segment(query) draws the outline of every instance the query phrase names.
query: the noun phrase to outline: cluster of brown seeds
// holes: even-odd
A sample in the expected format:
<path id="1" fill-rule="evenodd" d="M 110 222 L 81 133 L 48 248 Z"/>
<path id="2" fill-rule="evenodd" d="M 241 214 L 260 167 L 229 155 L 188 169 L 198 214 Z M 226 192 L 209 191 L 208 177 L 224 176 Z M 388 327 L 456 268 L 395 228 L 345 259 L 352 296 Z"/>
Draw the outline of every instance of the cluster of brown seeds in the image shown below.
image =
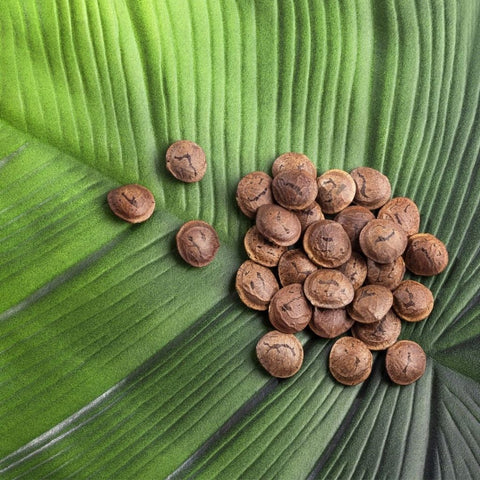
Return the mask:
<path id="1" fill-rule="evenodd" d="M 404 386 L 419 379 L 426 367 L 426 357 L 421 347 L 413 341 L 397 341 L 401 331 L 401 321 L 416 322 L 423 320 L 431 313 L 434 302 L 432 292 L 418 281 L 404 280 L 406 269 L 417 275 L 434 275 L 444 271 L 448 262 L 448 254 L 444 244 L 430 233 L 419 233 L 420 216 L 416 203 L 405 197 L 391 198 L 391 186 L 387 177 L 377 170 L 367 167 L 357 167 L 349 173 L 336 169 L 330 170 L 317 177 L 316 167 L 304 154 L 290 152 L 280 156 L 273 163 L 271 176 L 262 171 L 250 172 L 238 182 L 236 198 L 239 209 L 256 223 L 245 234 L 244 243 L 248 259 L 239 268 L 236 277 L 236 290 L 243 303 L 253 309 L 267 312 L 273 329 L 259 340 L 256 351 L 259 362 L 272 375 L 279 378 L 291 377 L 300 369 L 303 361 L 303 346 L 294 335 L 308 326 L 317 336 L 330 339 L 351 332 L 351 336 L 343 336 L 336 341 L 330 352 L 329 367 L 333 377 L 344 385 L 356 385 L 369 377 L 372 367 L 372 351 L 387 349 L 386 368 L 392 381 Z"/>
<path id="2" fill-rule="evenodd" d="M 178 231 L 176 237 L 177 250 L 184 261 L 195 267 L 202 267 L 208 265 L 214 258 L 220 246 L 218 235 L 212 226 L 201 220 L 192 220 L 185 223 Z M 128 184 L 109 191 L 107 198 L 108 203 L 113 213 L 123 220 L 132 223 L 140 223 L 149 219 L 155 210 L 155 200 L 151 191 L 145 187 L 137 184 Z M 207 166 L 205 154 L 202 148 L 194 142 L 186 140 L 181 140 L 171 144 L 166 153 L 166 168 L 176 179 L 188 183 L 198 182 L 205 176 Z"/>

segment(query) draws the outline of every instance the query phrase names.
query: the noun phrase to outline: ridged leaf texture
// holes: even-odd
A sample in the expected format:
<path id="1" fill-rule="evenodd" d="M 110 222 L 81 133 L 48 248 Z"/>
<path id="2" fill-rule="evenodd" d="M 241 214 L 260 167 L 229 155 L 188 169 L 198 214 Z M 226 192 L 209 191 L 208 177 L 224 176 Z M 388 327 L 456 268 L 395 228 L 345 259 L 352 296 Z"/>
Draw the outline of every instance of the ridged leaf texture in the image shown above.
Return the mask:
<path id="1" fill-rule="evenodd" d="M 50 478 L 359 479 L 480 478 L 480 309 L 479 302 L 480 80 L 480 3 L 476 0 L 120 0 L 91 2 L 83 0 L 2 0 L 0 14 L 0 466 L 1 478 Z M 255 361 L 255 343 L 269 328 L 265 314 L 246 309 L 234 291 L 235 270 L 246 257 L 241 241 L 250 223 L 235 205 L 235 190 L 240 177 L 254 170 L 269 171 L 275 157 L 286 151 L 300 151 L 312 158 L 320 173 L 330 168 L 351 169 L 362 164 L 379 169 L 390 178 L 394 195 L 412 197 L 422 213 L 421 228 L 443 239 L 450 253 L 450 265 L 441 275 L 421 280 L 435 293 L 435 308 L 428 320 L 403 326 L 401 337 L 419 341 L 428 355 L 426 374 L 407 388 L 393 385 L 386 377 L 383 352 L 375 355 L 373 375 L 359 387 L 343 387 L 330 377 L 326 364 L 332 342 L 301 333 L 306 362 L 297 376 L 281 381 L 269 377 Z M 175 251 L 175 233 L 184 221 L 201 218 L 215 226 L 222 244 L 215 262 L 201 270 L 187 266 Z M 109 189 L 134 181 L 152 189 L 158 206 L 147 223 L 132 226 L 112 216 L 105 199 Z M 199 143 L 207 153 L 208 171 L 201 183 L 186 185 L 174 179 L 165 168 L 165 151 L 173 141 L 185 138 Z"/>

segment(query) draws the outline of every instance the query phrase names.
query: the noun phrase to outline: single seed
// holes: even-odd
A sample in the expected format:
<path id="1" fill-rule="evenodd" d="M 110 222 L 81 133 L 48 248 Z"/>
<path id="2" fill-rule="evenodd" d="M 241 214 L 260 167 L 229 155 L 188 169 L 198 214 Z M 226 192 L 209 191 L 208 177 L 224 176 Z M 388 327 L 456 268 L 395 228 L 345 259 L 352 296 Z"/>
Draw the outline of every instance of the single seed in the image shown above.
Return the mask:
<path id="1" fill-rule="evenodd" d="M 247 307 L 261 311 L 267 310 L 270 302 L 275 293 L 279 290 L 279 285 L 274 275 L 269 268 L 258 264 L 250 260 L 246 260 L 239 268 L 236 275 L 236 282 L 235 284 L 236 290 L 241 300 Z"/>
<path id="2" fill-rule="evenodd" d="M 353 251 L 351 257 L 343 264 L 337 269 L 344 274 L 351 282 L 355 290 L 359 288 L 363 285 L 367 275 L 367 264 L 364 256 L 358 252 Z"/>
<path id="3" fill-rule="evenodd" d="M 356 191 L 354 201 L 356 204 L 372 210 L 379 208 L 387 202 L 391 194 L 391 187 L 389 179 L 379 171 L 369 167 L 358 167 L 350 172 L 351 175 L 356 184 Z"/>
<path id="4" fill-rule="evenodd" d="M 153 214 L 155 207 L 155 200 L 152 193 L 147 188 L 137 184 L 129 184 L 117 188 L 110 191 L 107 196 L 108 203 L 113 213 L 120 218 L 130 223 L 140 223 L 146 221 Z"/>
<path id="5" fill-rule="evenodd" d="M 408 385 L 415 382 L 424 374 L 426 367 L 426 355 L 420 345 L 415 342 L 407 340 L 403 340 L 396 343 L 392 346 L 388 348 L 386 356 L 386 369 L 389 376 L 392 381 L 400 385 Z"/>
<path id="6" fill-rule="evenodd" d="M 390 200 L 382 207 L 378 213 L 377 218 L 390 220 L 397 224 L 405 231 L 408 236 L 418 233 L 420 224 L 420 214 L 417 206 L 411 199 L 404 197 L 397 197 Z"/>
<path id="7" fill-rule="evenodd" d="M 188 183 L 198 182 L 203 178 L 206 172 L 207 166 L 205 154 L 202 148 L 194 142 L 187 140 L 179 140 L 172 144 L 168 149 L 166 153 L 166 166 L 168 171 L 178 180 Z"/>
<path id="8" fill-rule="evenodd" d="M 382 285 L 392 290 L 396 289 L 403 279 L 406 270 L 404 259 L 400 255 L 394 262 L 382 264 L 377 263 L 370 259 L 367 259 L 367 283 L 374 285 Z"/>
<path id="9" fill-rule="evenodd" d="M 269 205 L 263 205 L 258 208 L 256 219 L 256 225 L 260 233 L 270 241 L 280 246 L 290 246 L 297 242 L 301 235 L 301 225 L 297 216 L 292 212 L 278 205 L 271 204 Z"/>
<path id="10" fill-rule="evenodd" d="M 378 263 L 391 263 L 404 253 L 408 241 L 406 233 L 395 223 L 389 220 L 375 219 L 369 222 L 362 230 L 359 237 L 359 241 L 362 252 L 370 259 Z"/>
<path id="11" fill-rule="evenodd" d="M 288 170 L 282 172 L 275 176 L 272 182 L 272 189 L 273 195 L 278 204 L 290 210 L 303 210 L 310 206 L 316 199 L 318 190 L 316 181 L 306 173 L 302 171 L 292 171 Z"/>
<path id="12" fill-rule="evenodd" d="M 367 324 L 355 323 L 352 328 L 352 335 L 365 343 L 370 350 L 383 350 L 394 344 L 401 332 L 401 319 L 390 309 L 385 316 L 378 322 Z"/>
<path id="13" fill-rule="evenodd" d="M 371 352 L 368 348 L 362 341 L 352 337 L 347 336 L 337 340 L 330 351 L 329 360 L 329 366 L 332 376 L 339 382 L 345 385 L 356 385 L 367 379 L 371 372 L 372 368 L 373 357 Z"/>
<path id="14" fill-rule="evenodd" d="M 411 236 L 408 241 L 408 246 L 405 255 L 405 263 L 408 270 L 417 275 L 428 276 L 439 274 L 447 267 L 449 259 L 448 252 L 443 242 L 433 235 L 426 233 L 420 233 Z"/>
<path id="15" fill-rule="evenodd" d="M 176 242 L 178 251 L 180 255 L 186 262 L 195 267 L 203 267 L 212 262 L 220 246 L 219 238 L 214 228 L 206 222 L 199 220 L 193 220 L 186 223 L 181 227 L 176 236 Z"/>
<path id="16" fill-rule="evenodd" d="M 332 220 L 320 220 L 310 225 L 305 232 L 303 239 L 303 246 L 305 251 L 311 260 L 318 265 L 323 267 L 330 268 L 338 267 L 347 261 L 351 255 L 351 245 L 348 236 L 342 226 Z"/>
<path id="17" fill-rule="evenodd" d="M 260 233 L 254 224 L 247 232 L 244 238 L 244 246 L 247 254 L 250 259 L 264 266 L 271 267 L 277 266 L 280 258 L 287 249 L 287 247 L 279 246 L 271 242 L 262 235 Z"/>
<path id="18" fill-rule="evenodd" d="M 272 174 L 275 178 L 275 176 L 284 171 L 302 171 L 307 174 L 311 177 L 315 179 L 317 175 L 316 168 L 312 161 L 305 155 L 301 153 L 292 152 L 288 152 L 277 157 L 272 166 Z"/>
<path id="19" fill-rule="evenodd" d="M 346 312 L 345 308 L 335 309 L 327 309 L 315 307 L 314 309 L 312 318 L 309 324 L 310 329 L 317 335 L 323 338 L 334 338 L 347 332 L 354 324 L 354 321 Z"/>
<path id="20" fill-rule="evenodd" d="M 404 280 L 393 292 L 393 307 L 398 316 L 407 321 L 412 322 L 417 322 L 423 320 L 429 316 L 433 309 L 434 303 L 433 295 L 429 288 L 418 282 L 411 280 Z"/>
<path id="21" fill-rule="evenodd" d="M 317 200 L 323 212 L 330 214 L 337 213 L 346 208 L 351 203 L 354 198 L 356 190 L 356 185 L 350 174 L 342 170 L 336 169 L 325 171 L 317 180 L 318 188 L 318 193 Z"/>
<path id="22" fill-rule="evenodd" d="M 239 207 L 243 214 L 250 218 L 254 218 L 258 209 L 261 205 L 272 204 L 273 202 L 273 197 L 271 189 L 272 178 L 264 172 L 256 171 L 246 175 L 239 181 L 236 192 L 236 200 Z"/>
<path id="23" fill-rule="evenodd" d="M 287 334 L 275 330 L 267 333 L 258 341 L 256 348 L 256 354 L 260 363 L 270 375 L 279 378 L 287 378 L 292 376 L 298 372 L 302 365 L 304 356 L 302 344 L 298 340 L 293 334 Z"/>
<path id="24" fill-rule="evenodd" d="M 352 301 L 354 296 L 354 289 L 351 283 L 346 276 L 337 270 L 333 269 L 319 269 L 308 276 L 304 283 L 304 292 L 306 297 L 314 306 L 322 308 L 328 308 L 335 309 L 344 307 Z"/>
<path id="25" fill-rule="evenodd" d="M 292 284 L 280 289 L 273 297 L 269 305 L 268 313 L 270 321 L 274 328 L 285 333 L 295 333 L 304 329 L 308 324 L 312 316 L 312 307 L 306 298 L 303 292 L 303 286 L 300 284 Z"/>
<path id="26" fill-rule="evenodd" d="M 352 303 L 348 306 L 347 310 L 349 314 L 355 321 L 366 324 L 378 322 L 384 317 L 391 308 L 393 304 L 393 296 L 391 291 L 384 286 L 376 285 L 368 285 L 360 288 L 355 291 L 355 295 Z"/>
<path id="27" fill-rule="evenodd" d="M 280 258 L 278 265 L 278 274 L 281 284 L 284 286 L 294 283 L 298 283 L 303 284 L 308 275 L 317 270 L 318 268 L 307 256 L 301 249 L 292 249 L 286 251 Z"/>

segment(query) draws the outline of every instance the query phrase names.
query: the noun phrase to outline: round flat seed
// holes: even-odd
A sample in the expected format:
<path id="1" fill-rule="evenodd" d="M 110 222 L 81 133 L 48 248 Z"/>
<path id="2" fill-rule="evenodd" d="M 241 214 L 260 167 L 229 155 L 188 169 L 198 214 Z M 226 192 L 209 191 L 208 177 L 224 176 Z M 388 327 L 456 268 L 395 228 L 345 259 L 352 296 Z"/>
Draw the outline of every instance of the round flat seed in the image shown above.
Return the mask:
<path id="1" fill-rule="evenodd" d="M 330 169 L 317 178 L 318 192 L 317 200 L 323 212 L 330 214 L 337 213 L 349 206 L 354 198 L 356 190 L 356 185 L 350 174 L 342 170 L 336 169 Z"/>
<path id="2" fill-rule="evenodd" d="M 330 351 L 329 360 L 329 366 L 332 376 L 339 382 L 345 385 L 356 385 L 367 379 L 370 374 L 372 369 L 373 357 L 371 352 L 363 342 L 355 338 L 346 336 L 337 340 Z"/>
<path id="3" fill-rule="evenodd" d="M 271 188 L 272 178 L 266 173 L 260 171 L 256 171 L 248 174 L 243 177 L 238 184 L 236 192 L 236 200 L 239 207 L 243 214 L 250 218 L 254 218 L 258 209 L 262 205 L 271 204 L 274 202 Z"/>
<path id="4" fill-rule="evenodd" d="M 305 232 L 303 239 L 303 247 L 309 258 L 316 264 L 323 267 L 330 268 L 338 267 L 347 261 L 351 255 L 351 245 L 348 236 L 342 226 L 333 220 L 320 220 L 310 225 Z"/>
<path id="5" fill-rule="evenodd" d="M 306 173 L 301 171 L 283 171 L 274 177 L 272 184 L 272 189 L 273 195 L 278 204 L 290 210 L 303 210 L 310 206 L 316 199 L 318 190 L 316 181 Z"/>
<path id="6" fill-rule="evenodd" d="M 220 246 L 218 235 L 213 227 L 204 221 L 198 220 L 192 220 L 184 224 L 177 233 L 176 238 L 176 242 L 178 251 L 181 256 L 186 262 L 195 267 L 202 267 L 207 265 L 212 262 Z"/>
<path id="7" fill-rule="evenodd" d="M 269 267 L 277 266 L 280 259 L 283 254 L 288 249 L 285 247 L 279 246 L 271 242 L 258 232 L 257 226 L 253 225 L 247 232 L 244 238 L 244 246 L 249 258 L 259 264 Z"/>
<path id="8" fill-rule="evenodd" d="M 258 341 L 256 348 L 257 357 L 260 363 L 270 375 L 279 378 L 289 378 L 298 372 L 302 366 L 304 354 L 302 345 L 294 335 L 280 332 L 275 330 L 267 333 Z"/>
<path id="9" fill-rule="evenodd" d="M 392 263 L 381 264 L 377 263 L 370 259 L 367 260 L 367 283 L 374 285 L 382 285 L 391 290 L 396 289 L 403 279 L 406 270 L 404 259 L 400 256 Z"/>
<path id="10" fill-rule="evenodd" d="M 130 223 L 140 223 L 146 221 L 153 214 L 155 207 L 155 200 L 152 193 L 147 188 L 137 184 L 129 184 L 117 188 L 110 191 L 107 196 L 107 200 L 110 208 L 115 215 L 124 220 Z"/>
<path id="11" fill-rule="evenodd" d="M 367 324 L 355 323 L 352 328 L 352 335 L 365 343 L 370 350 L 385 350 L 396 342 L 401 332 L 401 321 L 397 315 L 391 310 L 378 322 Z"/>
<path id="12" fill-rule="evenodd" d="M 307 156 L 301 153 L 292 152 L 288 152 L 281 155 L 273 162 L 272 169 L 272 174 L 275 178 L 279 173 L 286 171 L 301 171 L 308 174 L 312 178 L 316 179 L 317 174 L 315 165 L 312 162 Z"/>
<path id="13" fill-rule="evenodd" d="M 309 324 L 310 329 L 317 335 L 323 338 L 334 338 L 347 332 L 354 324 L 354 320 L 349 316 L 344 308 L 336 309 L 326 309 L 315 307 L 314 309 L 313 316 Z"/>
<path id="14" fill-rule="evenodd" d="M 360 288 L 355 291 L 355 295 L 352 303 L 348 306 L 347 310 L 350 316 L 356 321 L 362 323 L 372 323 L 379 322 L 387 313 L 391 308 L 393 304 L 393 296 L 391 291 L 384 286 L 376 285 L 368 285 Z"/>
<path id="15" fill-rule="evenodd" d="M 367 273 L 367 264 L 365 259 L 363 255 L 358 252 L 353 251 L 351 257 L 343 264 L 337 269 L 344 274 L 351 282 L 355 290 L 361 287 L 366 279 Z"/>
<path id="16" fill-rule="evenodd" d="M 250 308 L 261 311 L 267 310 L 270 302 L 275 293 L 279 290 L 279 285 L 274 275 L 269 268 L 260 265 L 250 260 L 246 260 L 239 268 L 237 272 L 235 285 L 237 293 L 244 304 Z"/>
<path id="17" fill-rule="evenodd" d="M 186 140 L 181 140 L 171 144 L 166 153 L 166 166 L 169 172 L 178 180 L 188 183 L 198 182 L 203 178 L 206 172 L 207 166 L 205 154 L 202 148 L 194 142 Z"/>
<path id="18" fill-rule="evenodd" d="M 389 179 L 379 171 L 369 167 L 358 167 L 350 172 L 351 175 L 356 184 L 356 191 L 354 201 L 356 204 L 372 210 L 376 209 L 384 205 L 389 199 L 391 195 L 391 187 Z"/>
<path id="19" fill-rule="evenodd" d="M 433 295 L 429 288 L 418 282 L 411 280 L 404 280 L 393 292 L 393 307 L 398 316 L 403 319 L 410 322 L 417 322 L 423 320 L 429 316 L 433 309 L 434 303 Z"/>
<path id="20" fill-rule="evenodd" d="M 271 204 L 269 205 L 263 205 L 258 208 L 256 219 L 256 225 L 260 233 L 269 240 L 274 243 L 281 246 L 288 246 L 292 245 L 298 241 L 301 235 L 301 225 L 297 216 L 292 212 L 278 205 Z"/>
<path id="21" fill-rule="evenodd" d="M 408 246 L 405 255 L 405 260 L 406 268 L 416 275 L 427 276 L 435 275 L 440 273 L 447 267 L 449 259 L 448 252 L 443 242 L 433 235 L 426 233 L 420 233 L 411 236 L 408 241 Z"/>
<path id="22" fill-rule="evenodd" d="M 418 233 L 420 224 L 420 214 L 417 206 L 411 199 L 404 197 L 395 197 L 387 202 L 380 210 L 378 213 L 377 218 L 390 220 L 397 224 L 405 231 L 408 236 Z"/>
<path id="23" fill-rule="evenodd" d="M 386 369 L 389 376 L 392 381 L 400 385 L 408 385 L 415 382 L 424 374 L 426 367 L 426 355 L 420 345 L 415 342 L 407 340 L 403 340 L 396 343 L 392 346 L 388 348 L 386 356 Z"/>
<path id="24" fill-rule="evenodd" d="M 306 297 L 314 306 L 322 308 L 328 308 L 335 309 L 344 307 L 350 303 L 354 297 L 354 290 L 353 286 L 346 276 L 337 270 L 329 269 L 320 269 L 310 274 L 306 279 L 304 283 L 304 292 Z"/>
<path id="25" fill-rule="evenodd" d="M 300 249 L 292 249 L 286 251 L 280 258 L 278 265 L 278 274 L 282 287 L 294 283 L 298 283 L 303 284 L 308 275 L 317 270 L 318 268 L 314 263 L 310 261 L 306 254 Z"/>
<path id="26" fill-rule="evenodd" d="M 280 289 L 273 297 L 270 303 L 268 311 L 269 319 L 274 328 L 285 333 L 295 333 L 304 329 L 308 324 L 312 316 L 312 307 L 304 295 L 302 284 L 292 284 Z"/>
<path id="27" fill-rule="evenodd" d="M 369 222 L 362 230 L 359 237 L 359 241 L 362 252 L 370 259 L 378 263 L 391 263 L 404 253 L 407 245 L 408 239 L 404 230 L 400 228 L 397 224 L 389 220 L 375 219 Z"/>

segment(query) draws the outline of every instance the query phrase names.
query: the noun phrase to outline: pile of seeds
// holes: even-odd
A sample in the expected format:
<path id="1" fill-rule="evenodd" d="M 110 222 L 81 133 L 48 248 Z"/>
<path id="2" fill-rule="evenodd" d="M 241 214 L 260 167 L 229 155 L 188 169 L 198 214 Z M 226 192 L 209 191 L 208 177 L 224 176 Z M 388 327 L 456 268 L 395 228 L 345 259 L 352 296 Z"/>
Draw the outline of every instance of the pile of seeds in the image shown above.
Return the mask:
<path id="1" fill-rule="evenodd" d="M 357 167 L 349 173 L 336 169 L 330 170 L 317 177 L 317 169 L 307 156 L 299 153 L 285 153 L 275 160 L 272 167 L 272 177 L 261 171 L 249 173 L 238 183 L 236 198 L 239 209 L 256 223 L 245 233 L 244 244 L 248 259 L 239 268 L 236 277 L 236 290 L 243 303 L 253 309 L 267 312 L 273 329 L 259 340 L 256 351 L 259 362 L 272 375 L 279 378 L 291 377 L 300 369 L 303 361 L 303 347 L 294 335 L 307 327 L 318 336 L 329 339 L 341 336 L 331 348 L 329 366 L 333 378 L 346 385 L 356 385 L 369 377 L 372 367 L 372 350 L 386 350 L 386 369 L 392 381 L 402 385 L 411 384 L 423 375 L 426 365 L 426 354 L 417 343 L 407 340 L 397 341 L 401 331 L 401 321 L 416 322 L 423 320 L 431 313 L 434 301 L 431 291 L 421 283 L 411 280 L 403 280 L 406 269 L 417 275 L 435 275 L 447 268 L 448 254 L 444 244 L 433 235 L 419 232 L 420 216 L 416 203 L 405 197 L 391 198 L 391 186 L 387 177 L 377 170 L 367 167 Z"/>

